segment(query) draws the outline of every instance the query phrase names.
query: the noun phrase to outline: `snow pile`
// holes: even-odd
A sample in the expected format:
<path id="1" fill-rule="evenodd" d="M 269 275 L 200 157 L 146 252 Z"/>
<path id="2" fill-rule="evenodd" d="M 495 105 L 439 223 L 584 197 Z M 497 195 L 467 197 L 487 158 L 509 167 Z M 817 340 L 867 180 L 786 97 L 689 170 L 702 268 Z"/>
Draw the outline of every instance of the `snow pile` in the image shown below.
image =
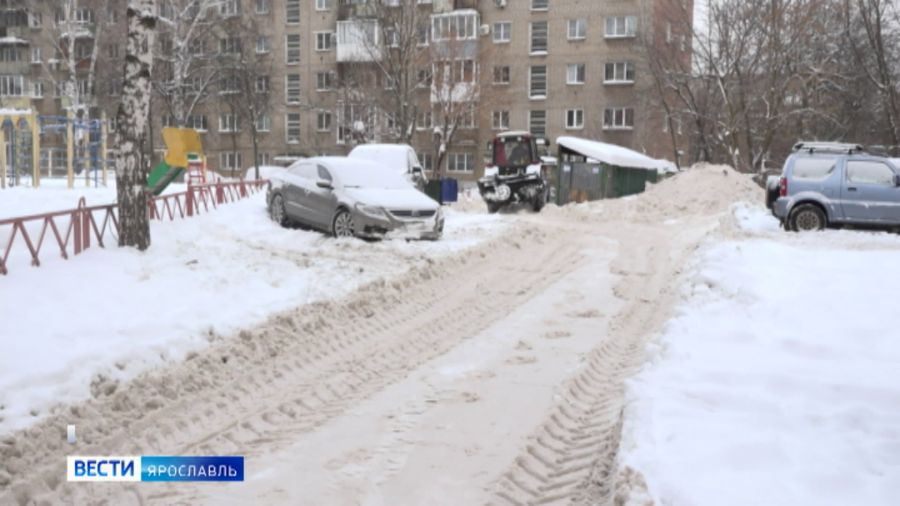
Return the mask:
<path id="1" fill-rule="evenodd" d="M 691 168 L 648 187 L 645 193 L 639 195 L 634 207 L 639 219 L 641 215 L 654 216 L 669 216 L 683 214 L 709 215 L 727 212 L 734 203 L 742 201 L 759 201 L 764 197 L 759 187 L 753 183 L 750 177 L 724 165 L 697 164 Z"/>
<path id="2" fill-rule="evenodd" d="M 152 223 L 153 246 L 144 254 L 131 249 L 93 249 L 68 261 L 49 255 L 40 269 L 17 265 L 7 276 L 0 276 L 0 319 L 3 323 L 4 348 L 0 356 L 0 433 L 32 423 L 58 403 L 75 401 L 106 390 L 148 368 L 184 358 L 186 354 L 219 339 L 220 335 L 261 322 L 274 313 L 308 303 L 342 296 L 367 282 L 400 274 L 417 265 L 427 263 L 488 240 L 507 226 L 507 218 L 447 211 L 444 238 L 436 242 L 334 240 L 318 232 L 280 228 L 267 217 L 263 193 L 189 220 Z"/>
<path id="3" fill-rule="evenodd" d="M 654 352 L 654 360 L 630 382 L 621 449 L 620 491 L 635 490 L 634 502 L 648 490 L 656 504 L 683 505 L 896 505 L 896 490 L 900 480 L 900 367 L 896 287 L 884 280 L 900 279 L 900 264 L 896 261 L 900 240 L 891 248 L 864 251 L 837 246 L 851 238 L 849 234 L 804 237 L 803 244 L 791 245 L 763 239 L 715 244 L 707 249 L 689 287 L 688 300 L 667 327 Z"/>

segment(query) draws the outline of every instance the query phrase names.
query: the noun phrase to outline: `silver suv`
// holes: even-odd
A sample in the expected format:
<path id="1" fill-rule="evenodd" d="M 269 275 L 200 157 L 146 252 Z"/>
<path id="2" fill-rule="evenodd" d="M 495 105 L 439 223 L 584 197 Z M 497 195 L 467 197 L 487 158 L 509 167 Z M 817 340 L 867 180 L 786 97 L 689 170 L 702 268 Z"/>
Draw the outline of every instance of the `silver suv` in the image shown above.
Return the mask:
<path id="1" fill-rule="evenodd" d="M 827 227 L 847 224 L 883 227 L 900 227 L 900 171 L 889 159 L 868 154 L 858 145 L 831 143 L 819 143 L 801 142 L 794 146 L 794 152 L 787 158 L 779 184 L 779 196 L 774 204 L 773 212 L 781 221 L 785 229 L 796 231 L 820 230 Z"/>

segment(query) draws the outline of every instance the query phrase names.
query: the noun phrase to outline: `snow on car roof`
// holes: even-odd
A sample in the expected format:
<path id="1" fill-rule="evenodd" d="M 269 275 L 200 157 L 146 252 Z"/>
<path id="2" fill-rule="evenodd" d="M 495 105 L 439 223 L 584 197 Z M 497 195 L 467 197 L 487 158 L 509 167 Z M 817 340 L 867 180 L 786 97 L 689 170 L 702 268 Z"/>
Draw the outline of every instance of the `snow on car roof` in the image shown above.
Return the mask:
<path id="1" fill-rule="evenodd" d="M 409 187 L 409 183 L 393 170 L 378 162 L 357 158 L 330 156 L 312 158 L 307 161 L 321 164 L 334 172 L 345 185 L 350 186 L 385 188 Z"/>
<path id="2" fill-rule="evenodd" d="M 557 139 L 558 145 L 587 157 L 609 164 L 623 167 L 642 168 L 666 172 L 674 170 L 674 164 L 667 160 L 660 160 L 651 158 L 645 155 L 621 146 L 574 137 L 562 136 Z"/>
<path id="3" fill-rule="evenodd" d="M 349 153 L 348 157 L 356 159 L 365 159 L 375 161 L 396 170 L 400 173 L 404 174 L 408 171 L 409 153 L 414 148 L 405 144 L 363 144 L 357 146 Z"/>

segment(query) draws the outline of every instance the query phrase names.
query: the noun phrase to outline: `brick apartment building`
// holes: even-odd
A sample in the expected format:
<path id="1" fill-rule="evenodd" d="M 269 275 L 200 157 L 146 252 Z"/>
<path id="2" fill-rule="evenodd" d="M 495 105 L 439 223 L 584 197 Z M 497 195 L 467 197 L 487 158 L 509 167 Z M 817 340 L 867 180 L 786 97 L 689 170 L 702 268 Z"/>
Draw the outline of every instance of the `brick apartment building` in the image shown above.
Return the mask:
<path id="1" fill-rule="evenodd" d="M 418 20 L 418 46 L 433 60 L 417 68 L 423 77 L 413 98 L 417 118 L 408 138 L 427 169 L 434 170 L 440 118 L 432 80 L 442 63 L 433 61 L 442 44 L 462 44 L 446 68 L 462 77 L 453 86 L 473 86 L 476 92 L 467 96 L 471 113 L 459 126 L 442 164 L 446 175 L 473 180 L 483 169 L 484 144 L 500 130 L 527 130 L 552 140 L 561 135 L 572 135 L 618 144 L 661 158 L 673 158 L 672 124 L 680 149 L 687 150 L 677 122 L 667 122 L 647 61 L 647 43 L 659 54 L 690 62 L 691 0 L 380 0 L 388 8 L 414 10 Z M 204 58 L 184 79 L 201 98 L 179 122 L 200 130 L 211 168 L 228 175 L 252 165 L 253 143 L 247 118 L 233 104 L 244 92 L 228 83 L 223 56 L 240 53 L 251 61 L 257 88 L 267 91 L 266 111 L 256 118 L 259 159 L 265 164 L 289 157 L 347 153 L 355 143 L 369 141 L 393 142 L 398 139 L 396 117 L 382 106 L 381 95 L 392 93 L 371 51 L 361 55 L 358 35 L 366 32 L 371 39 L 392 38 L 377 27 L 379 12 L 364 0 L 222 0 L 213 2 L 202 31 L 183 41 L 178 31 L 164 24 L 157 42 L 159 58 L 154 71 L 157 82 L 169 84 L 180 41 L 197 48 L 191 52 Z M 27 105 L 44 115 L 62 115 L 73 105 L 95 119 L 104 113 L 114 131 L 124 53 L 125 0 L 61 0 L 56 1 L 0 0 L 0 107 Z M 153 100 L 153 149 L 162 152 L 161 127 L 179 123 L 163 86 L 159 86 Z M 174 19 L 188 4 L 212 0 L 160 0 L 160 14 Z M 44 144 L 41 165 L 59 167 L 59 143 L 50 136 Z M 346 82 L 369 74 L 375 86 L 348 94 Z M 73 67 L 77 79 L 69 80 Z"/>

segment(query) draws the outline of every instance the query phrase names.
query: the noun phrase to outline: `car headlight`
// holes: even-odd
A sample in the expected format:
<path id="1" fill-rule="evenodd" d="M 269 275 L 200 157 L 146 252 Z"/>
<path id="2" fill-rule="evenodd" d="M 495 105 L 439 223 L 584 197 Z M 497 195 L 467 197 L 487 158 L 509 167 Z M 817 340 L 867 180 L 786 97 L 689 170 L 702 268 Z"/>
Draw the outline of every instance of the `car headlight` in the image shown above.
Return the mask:
<path id="1" fill-rule="evenodd" d="M 385 212 L 383 208 L 376 206 L 360 204 L 356 204 L 356 209 L 362 213 L 368 216 L 376 218 L 383 219 L 387 217 Z"/>

